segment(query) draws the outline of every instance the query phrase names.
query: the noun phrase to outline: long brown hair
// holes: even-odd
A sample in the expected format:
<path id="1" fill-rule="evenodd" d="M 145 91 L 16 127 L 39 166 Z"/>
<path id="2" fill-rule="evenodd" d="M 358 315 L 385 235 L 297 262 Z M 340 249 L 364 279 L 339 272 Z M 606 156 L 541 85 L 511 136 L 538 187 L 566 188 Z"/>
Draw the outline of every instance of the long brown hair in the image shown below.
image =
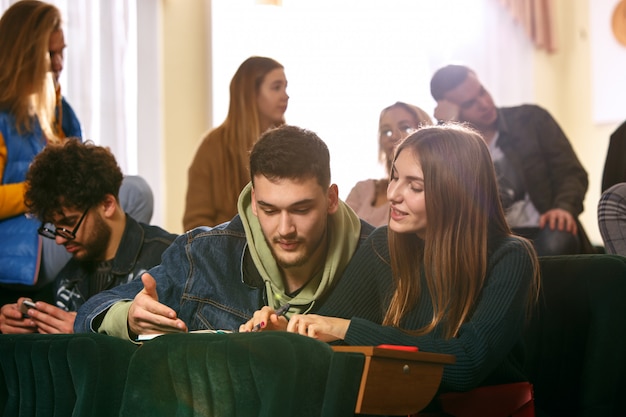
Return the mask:
<path id="1" fill-rule="evenodd" d="M 34 0 L 25 0 L 15 3 L 7 9 L 0 19 L 0 109 L 11 113 L 15 117 L 18 132 L 33 131 L 35 116 L 49 142 L 59 142 L 59 137 L 53 132 L 55 99 L 54 82 L 50 71 L 49 40 L 51 33 L 61 29 L 61 16 L 59 11 L 54 5 Z"/>
<path id="2" fill-rule="evenodd" d="M 392 267 L 396 288 L 384 320 L 384 324 L 398 326 L 403 316 L 414 306 L 422 291 L 428 291 L 433 305 L 433 317 L 429 324 L 417 330 L 415 334 L 427 334 L 440 324 L 445 338 L 455 337 L 460 326 L 469 318 L 482 290 L 487 273 L 489 240 L 511 236 L 499 197 L 495 173 L 489 151 L 481 136 L 476 132 L 462 125 L 425 126 L 408 137 L 397 147 L 394 160 L 403 152 L 411 152 L 421 165 L 424 179 L 425 206 L 428 222 L 423 241 L 415 234 L 388 232 Z M 535 252 L 530 243 L 522 238 L 534 262 L 535 284 L 530 292 L 529 308 L 537 297 L 539 282 L 539 275 Z M 423 272 L 427 288 L 420 286 Z"/>
<path id="3" fill-rule="evenodd" d="M 219 178 L 229 178 L 223 184 L 226 194 L 232 196 L 233 201 L 236 201 L 241 190 L 249 180 L 249 174 L 247 170 L 249 151 L 262 133 L 259 118 L 257 99 L 259 89 L 266 75 L 272 70 L 283 67 L 279 62 L 267 57 L 254 56 L 245 60 L 240 66 L 233 77 L 230 84 L 230 101 L 228 114 L 224 122 L 208 135 L 220 141 L 225 152 L 221 161 L 221 167 L 216 167 Z M 233 167 L 238 167 L 237 171 L 233 173 Z M 283 120 L 279 125 L 285 124 Z"/>

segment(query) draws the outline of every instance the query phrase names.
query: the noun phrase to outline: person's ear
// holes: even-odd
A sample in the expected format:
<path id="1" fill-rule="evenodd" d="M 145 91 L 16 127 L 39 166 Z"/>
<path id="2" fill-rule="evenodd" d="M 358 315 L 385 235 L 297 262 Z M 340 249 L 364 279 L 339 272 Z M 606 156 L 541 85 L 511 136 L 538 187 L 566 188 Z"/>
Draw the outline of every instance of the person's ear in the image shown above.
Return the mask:
<path id="1" fill-rule="evenodd" d="M 329 188 L 327 193 L 328 197 L 328 214 L 333 214 L 338 211 L 339 205 L 338 187 L 336 184 L 332 184 Z"/>
<path id="2" fill-rule="evenodd" d="M 110 218 L 114 216 L 118 209 L 117 199 L 111 194 L 106 194 L 102 202 L 103 208 L 103 213 L 104 217 L 109 218 Z"/>
<path id="3" fill-rule="evenodd" d="M 251 189 L 251 209 L 254 215 L 258 217 L 257 210 L 256 199 L 255 194 L 255 190 L 253 186 Z"/>

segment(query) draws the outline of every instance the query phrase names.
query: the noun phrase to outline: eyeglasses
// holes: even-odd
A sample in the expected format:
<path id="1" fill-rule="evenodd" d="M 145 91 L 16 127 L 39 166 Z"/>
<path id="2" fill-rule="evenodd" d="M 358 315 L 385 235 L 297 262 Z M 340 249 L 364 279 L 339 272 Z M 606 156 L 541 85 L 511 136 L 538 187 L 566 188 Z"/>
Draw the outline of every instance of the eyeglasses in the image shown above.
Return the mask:
<path id="1" fill-rule="evenodd" d="M 88 207 L 82 215 L 75 226 L 73 230 L 69 230 L 64 228 L 57 228 L 53 225 L 49 223 L 42 224 L 38 230 L 38 233 L 42 236 L 50 239 L 54 239 L 59 236 L 67 240 L 72 240 L 76 238 L 76 234 L 87 213 L 91 207 Z"/>

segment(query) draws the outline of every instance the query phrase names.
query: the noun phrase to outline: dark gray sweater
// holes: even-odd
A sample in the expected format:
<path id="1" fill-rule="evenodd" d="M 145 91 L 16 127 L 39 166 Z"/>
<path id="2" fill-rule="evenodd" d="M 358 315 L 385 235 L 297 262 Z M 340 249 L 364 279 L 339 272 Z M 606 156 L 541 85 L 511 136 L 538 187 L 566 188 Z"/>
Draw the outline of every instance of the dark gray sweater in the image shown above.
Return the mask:
<path id="1" fill-rule="evenodd" d="M 526 302 L 533 276 L 532 260 L 525 246 L 517 238 L 507 238 L 494 245 L 489 260 L 488 275 L 479 301 L 469 321 L 462 325 L 457 338 L 445 340 L 440 336 L 440 328 L 425 336 L 413 336 L 398 328 L 380 325 L 393 291 L 386 226 L 373 232 L 361 246 L 335 289 L 320 309 L 318 314 L 348 318 L 351 322 L 344 341 L 350 345 L 367 345 L 392 344 L 417 346 L 421 351 L 450 354 L 456 356 L 456 363 L 445 367 L 441 387 L 441 391 L 466 391 L 477 386 L 526 380 L 519 365 L 521 350 L 520 342 L 526 315 Z M 401 327 L 406 330 L 417 329 L 430 322 L 432 315 L 432 305 L 426 290 L 417 304 L 402 320 Z"/>

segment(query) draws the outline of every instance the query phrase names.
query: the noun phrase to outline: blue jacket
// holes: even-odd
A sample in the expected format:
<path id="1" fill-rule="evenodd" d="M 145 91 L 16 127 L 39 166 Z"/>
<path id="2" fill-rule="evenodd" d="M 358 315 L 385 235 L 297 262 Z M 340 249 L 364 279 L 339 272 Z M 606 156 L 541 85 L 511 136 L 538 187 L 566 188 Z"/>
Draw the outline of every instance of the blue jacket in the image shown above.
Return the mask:
<path id="1" fill-rule="evenodd" d="M 59 109 L 61 112 L 61 127 L 63 134 L 67 137 L 73 137 L 82 138 L 82 131 L 80 123 L 74 111 L 67 101 L 66 101 L 65 97 L 61 97 L 61 102 L 60 109 L 58 105 L 56 110 L 58 119 L 58 115 Z"/>
<path id="2" fill-rule="evenodd" d="M 40 224 L 37 220 L 29 218 L 24 214 L 0 220 L 0 263 L 2 271 L 0 275 L 0 283 L 32 285 L 37 278 L 40 260 L 39 238 L 37 231 Z M 29 132 L 18 133 L 14 116 L 7 112 L 0 112 L 0 133 L 3 137 L 7 152 L 7 159 L 2 178 L 2 184 L 10 184 L 24 182 L 30 164 L 34 158 L 45 146 L 46 142 L 39 125 L 36 121 L 33 125 L 33 129 Z"/>
<path id="3" fill-rule="evenodd" d="M 238 214 L 231 221 L 212 228 L 199 227 L 178 237 L 163 255 L 162 264 L 149 271 L 156 281 L 159 301 L 175 310 L 179 318 L 187 324 L 189 330 L 214 329 L 237 329 L 243 323 L 250 319 L 254 312 L 267 304 L 265 285 L 250 255 L 242 222 Z M 95 295 L 79 309 L 74 325 L 74 332 L 96 332 L 104 315 L 114 303 L 124 300 L 131 300 L 144 288 L 140 279 L 136 279 L 129 283 Z M 361 221 L 360 244 L 373 229 L 371 225 Z M 312 312 L 322 304 L 324 300 L 317 300 Z"/>
<path id="4" fill-rule="evenodd" d="M 162 254 L 177 236 L 157 227 L 136 222 L 132 217 L 126 214 L 126 225 L 116 254 L 112 261 L 111 274 L 110 280 L 104 289 L 109 289 L 128 282 L 138 277 L 149 269 L 160 263 Z M 56 302 L 57 306 L 67 311 L 77 311 L 93 293 L 94 289 L 90 287 L 91 278 L 96 272 L 97 262 L 82 261 L 72 258 L 58 274 L 56 280 Z"/>

